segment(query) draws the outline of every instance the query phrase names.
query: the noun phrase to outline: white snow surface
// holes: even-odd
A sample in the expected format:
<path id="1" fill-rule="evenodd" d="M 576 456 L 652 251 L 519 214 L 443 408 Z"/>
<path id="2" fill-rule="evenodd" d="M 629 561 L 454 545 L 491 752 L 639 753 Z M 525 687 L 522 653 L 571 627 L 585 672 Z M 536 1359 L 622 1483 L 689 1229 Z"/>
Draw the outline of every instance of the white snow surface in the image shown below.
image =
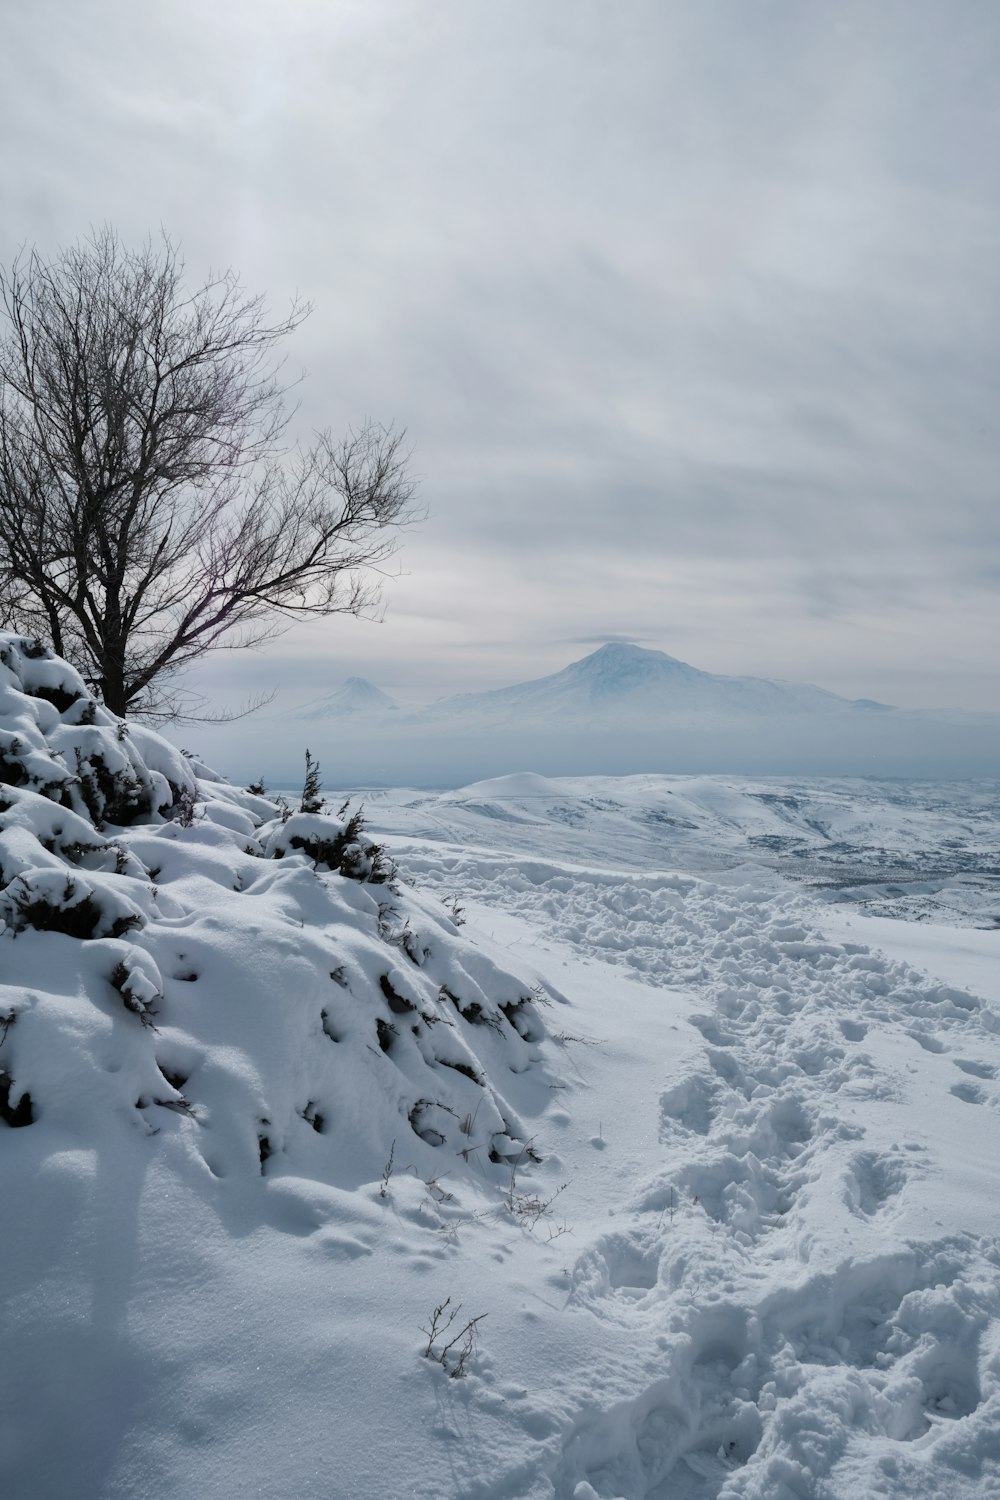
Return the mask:
<path id="1" fill-rule="evenodd" d="M 169 796 L 119 826 L 87 812 L 59 737 L 84 700 L 54 707 L 6 637 L 0 683 L 23 746 L 5 765 L 0 834 L 11 920 L 0 940 L 0 1157 L 4 1283 L 0 1493 L 12 1500 L 230 1500 L 751 1500 L 1000 1497 L 1000 1088 L 1000 981 L 985 854 L 969 887 L 954 867 L 918 892 L 921 851 L 950 844 L 953 867 L 989 845 L 997 790 L 758 783 L 719 778 L 545 779 L 525 774 L 439 797 L 400 792 L 367 801 L 372 833 L 387 842 L 399 875 L 344 816 L 294 812 L 201 775 L 97 710 L 90 764 L 125 752 L 137 782 L 152 758 Z M 62 887 L 85 877 L 96 917 L 117 933 L 37 930 L 17 896 L 18 874 L 69 925 Z M 477 1317 L 475 1347 L 427 1358 L 432 1312 L 449 1298 L 432 1354 Z M 869 883 L 828 883 L 845 861 Z M 803 838 L 803 853 L 750 838 Z"/>

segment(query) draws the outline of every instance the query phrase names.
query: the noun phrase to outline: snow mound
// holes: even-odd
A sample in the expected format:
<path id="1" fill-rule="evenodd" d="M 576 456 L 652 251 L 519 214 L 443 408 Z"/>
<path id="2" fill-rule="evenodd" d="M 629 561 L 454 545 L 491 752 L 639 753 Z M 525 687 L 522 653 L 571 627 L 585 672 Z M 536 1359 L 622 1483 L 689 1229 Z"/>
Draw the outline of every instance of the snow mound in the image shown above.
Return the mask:
<path id="1" fill-rule="evenodd" d="M 430 1181 L 449 1172 L 499 1184 L 535 1155 L 522 1116 L 548 1097 L 540 989 L 502 969 L 464 937 L 440 900 L 400 884 L 386 851 L 366 837 L 362 815 L 293 812 L 286 804 L 230 786 L 148 730 L 120 722 L 96 702 L 77 673 L 35 642 L 7 633 L 0 637 L 0 911 L 5 956 L 0 994 L 0 1117 L 4 1148 L 7 1201 L 17 1201 L 20 1175 L 58 1152 L 93 1152 L 111 1174 L 164 1158 L 188 1182 L 217 1195 L 220 1215 L 233 1194 L 256 1193 L 259 1213 L 299 1232 L 316 1209 L 316 1191 L 377 1184 L 395 1168 Z"/>
<path id="2" fill-rule="evenodd" d="M 514 798 L 559 796 L 562 790 L 562 783 L 558 780 L 535 773 L 526 771 L 480 781 L 444 794 L 445 799 L 457 801 L 492 799 L 504 800 Z"/>

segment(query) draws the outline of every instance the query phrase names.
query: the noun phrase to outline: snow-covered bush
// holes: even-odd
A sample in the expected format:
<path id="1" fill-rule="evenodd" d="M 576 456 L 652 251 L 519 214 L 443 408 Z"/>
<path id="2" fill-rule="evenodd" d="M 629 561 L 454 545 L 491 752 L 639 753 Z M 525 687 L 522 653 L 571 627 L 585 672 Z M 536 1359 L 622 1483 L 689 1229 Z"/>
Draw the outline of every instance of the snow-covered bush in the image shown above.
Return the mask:
<path id="1" fill-rule="evenodd" d="M 76 671 L 37 643 L 8 633 L 0 633 L 0 783 L 37 793 L 72 809 L 95 827 L 128 825 L 167 813 L 184 791 L 193 792 L 195 779 L 181 754 L 153 732 L 125 724 L 97 703 Z"/>
<path id="2" fill-rule="evenodd" d="M 121 1151 L 170 1152 L 177 1169 L 217 1183 L 265 1178 L 269 1191 L 296 1195 L 303 1180 L 350 1187 L 378 1183 L 393 1148 L 398 1172 L 433 1180 L 447 1173 L 502 1181 L 531 1154 L 522 1112 L 535 1113 L 548 1095 L 544 1027 L 528 980 L 517 980 L 461 935 L 436 898 L 397 884 L 388 854 L 366 836 L 360 812 L 292 811 L 255 790 L 237 790 L 147 729 L 122 723 L 93 700 L 77 673 L 35 643 L 9 634 L 0 636 L 0 939 L 0 1121 L 51 1133 L 51 1143 L 107 1149 L 109 1119 Z"/>
<path id="3" fill-rule="evenodd" d="M 301 851 L 317 866 L 339 873 L 352 879 L 378 884 L 388 883 L 393 878 L 393 867 L 383 848 L 364 836 L 365 821 L 360 809 L 345 820 L 317 812 L 300 812 L 281 817 L 278 826 L 267 831 L 264 852 L 271 857 L 280 858 L 290 851 Z"/>
<path id="4" fill-rule="evenodd" d="M 30 869 L 19 873 L 0 895 L 0 914 L 8 928 L 15 933 L 30 928 L 40 932 L 58 932 L 80 939 L 108 936 L 118 937 L 143 923 L 143 915 L 122 893 L 112 888 L 102 888 L 81 877 L 48 869 Z"/>

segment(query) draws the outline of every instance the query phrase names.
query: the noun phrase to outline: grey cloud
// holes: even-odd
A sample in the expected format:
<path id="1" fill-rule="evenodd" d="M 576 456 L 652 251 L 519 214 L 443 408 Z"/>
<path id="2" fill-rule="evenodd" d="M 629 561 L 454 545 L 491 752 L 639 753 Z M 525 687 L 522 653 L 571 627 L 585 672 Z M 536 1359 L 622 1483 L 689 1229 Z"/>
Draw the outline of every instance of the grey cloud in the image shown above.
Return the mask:
<path id="1" fill-rule="evenodd" d="M 646 646 L 650 644 L 647 637 L 636 634 L 621 634 L 607 633 L 603 634 L 568 637 L 558 643 L 573 646 L 588 646 L 599 647 L 605 644 L 626 644 Z"/>
<path id="2" fill-rule="evenodd" d="M 919 656 L 930 696 L 964 652 L 979 693 L 994 679 L 981 628 L 1000 568 L 998 383 L 1000 113 L 995 101 L 1000 22 L 993 0 L 969 0 L 961 15 L 931 0 L 695 5 L 465 0 L 239 7 L 122 8 L 115 0 L 39 1 L 7 18 L 12 72 L 0 112 L 9 149 L 0 157 L 4 255 L 24 237 L 51 248 L 107 217 L 133 237 L 163 224 L 184 242 L 193 274 L 230 261 L 278 304 L 299 290 L 317 309 L 289 346 L 291 375 L 304 365 L 299 429 L 380 415 L 408 425 L 431 519 L 404 541 L 405 579 L 388 591 L 389 619 L 377 633 L 291 634 L 271 658 L 219 665 L 227 681 L 267 680 L 270 660 L 306 680 L 323 649 L 395 693 L 407 675 L 445 690 L 526 676 L 535 656 L 626 632 L 714 668 L 816 676 L 833 661 L 841 686 L 854 671 L 859 695 L 892 697 L 884 674 L 903 670 L 894 639 Z"/>

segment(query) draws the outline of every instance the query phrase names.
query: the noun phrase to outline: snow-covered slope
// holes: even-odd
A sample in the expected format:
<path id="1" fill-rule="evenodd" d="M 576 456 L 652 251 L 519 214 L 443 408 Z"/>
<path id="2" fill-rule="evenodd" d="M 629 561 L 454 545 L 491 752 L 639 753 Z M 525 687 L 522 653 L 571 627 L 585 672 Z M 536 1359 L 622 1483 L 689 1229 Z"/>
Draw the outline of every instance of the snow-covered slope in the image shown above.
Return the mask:
<path id="1" fill-rule="evenodd" d="M 395 701 L 367 679 L 355 676 L 346 679 L 341 687 L 301 707 L 297 712 L 297 716 L 305 720 L 317 720 L 349 714 L 365 714 L 395 711 L 398 707 Z"/>
<path id="2" fill-rule="evenodd" d="M 402 789 L 370 792 L 367 807 L 376 830 L 438 843 L 456 841 L 512 857 L 584 859 L 617 869 L 670 868 L 715 872 L 751 863 L 781 870 L 785 876 L 807 882 L 825 899 L 858 902 L 871 909 L 933 920 L 943 918 L 993 927 L 1000 924 L 1000 782 L 907 782 L 849 779 L 760 779 L 716 776 L 546 777 L 525 771 L 438 794 Z"/>
<path id="3" fill-rule="evenodd" d="M 362 834 L 360 818 L 299 811 L 197 776 L 185 760 L 151 732 L 120 723 L 91 700 L 75 672 L 12 636 L 0 645 L 0 753 L 5 784 L 0 805 L 0 906 L 8 946 L 5 977 L 23 988 L 8 991 L 6 1065 L 12 1101 L 29 1092 L 41 1137 L 61 1128 L 80 1140 L 96 1123 L 75 1101 L 106 1095 L 106 1111 L 123 1121 L 123 1142 L 146 1132 L 179 1131 L 190 1169 L 229 1179 L 269 1172 L 356 1183 L 377 1176 L 401 1127 L 414 1137 L 410 1155 L 431 1169 L 435 1160 L 425 1147 L 454 1139 L 486 1161 L 518 1156 L 527 1141 L 507 1075 L 528 1073 L 544 1031 L 529 988 L 468 949 L 442 907 L 400 886 L 381 851 Z M 79 971 L 77 993 L 67 1002 L 57 992 L 66 969 Z M 61 1049 L 66 1052 L 53 1090 L 44 1059 Z M 214 1042 L 226 1047 L 225 1063 L 211 1052 Z M 504 1095 L 490 1080 L 500 1070 Z"/>
<path id="4" fill-rule="evenodd" d="M 372 810 L 386 841 L 374 846 L 355 818 L 300 811 L 225 784 L 139 727 L 118 725 L 64 665 L 12 636 L 0 637 L 0 1260 L 0 1495 L 27 1500 L 593 1500 L 995 1500 L 1000 1494 L 1000 1226 L 994 1187 L 1000 1143 L 1000 931 L 870 919 L 786 874 L 805 858 L 777 840 L 850 849 L 871 866 L 937 846 L 969 858 L 996 788 L 969 789 L 965 827 L 960 799 L 917 788 L 852 799 L 850 786 L 644 778 L 644 785 L 515 775 L 436 798 L 385 795 Z"/>
<path id="5" fill-rule="evenodd" d="M 359 816 L 300 812 L 210 779 L 154 733 L 119 721 L 92 700 L 78 674 L 32 642 L 6 634 L 0 640 L 0 1177 L 5 1213 L 0 1240 L 8 1313 L 3 1329 L 6 1379 L 0 1461 L 5 1496 L 110 1495 L 105 1449 L 121 1414 L 103 1413 L 88 1438 L 71 1410 L 90 1411 L 82 1386 L 113 1402 L 115 1350 L 148 1364 L 152 1383 L 163 1351 L 149 1329 L 130 1343 L 120 1325 L 131 1298 L 134 1245 L 148 1227 L 137 1194 L 146 1179 L 183 1208 L 175 1225 L 156 1223 L 177 1266 L 185 1261 L 190 1202 L 205 1206 L 224 1242 L 237 1242 L 261 1223 L 293 1237 L 335 1220 L 356 1191 L 369 1203 L 384 1202 L 393 1172 L 408 1174 L 414 1206 L 439 1176 L 475 1181 L 485 1211 L 501 1211 L 514 1174 L 527 1179 L 540 1157 L 529 1122 L 551 1095 L 541 1004 L 553 1001 L 532 976 L 518 977 L 463 937 L 443 902 L 401 884 L 385 854 L 364 835 Z M 97 1275 L 95 1323 L 81 1328 L 76 1302 Z"/>

